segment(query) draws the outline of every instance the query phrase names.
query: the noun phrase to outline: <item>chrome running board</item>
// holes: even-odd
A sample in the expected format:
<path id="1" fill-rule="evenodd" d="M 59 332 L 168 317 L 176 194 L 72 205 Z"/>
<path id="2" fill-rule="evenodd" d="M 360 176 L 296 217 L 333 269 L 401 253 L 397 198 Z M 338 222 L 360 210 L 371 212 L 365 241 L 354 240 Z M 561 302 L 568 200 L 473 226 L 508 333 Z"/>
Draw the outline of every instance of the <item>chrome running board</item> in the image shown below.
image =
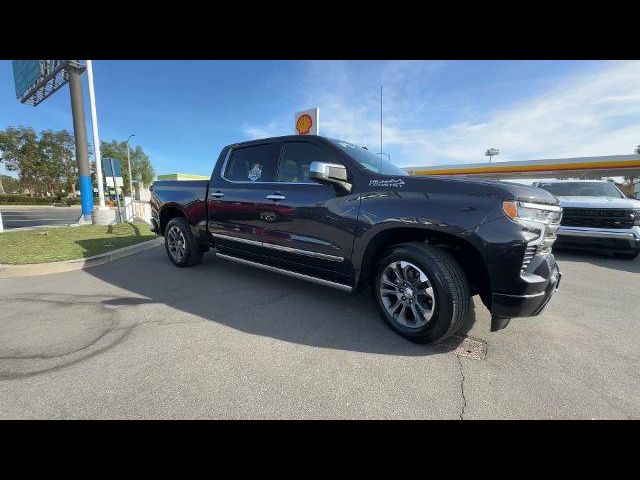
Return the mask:
<path id="1" fill-rule="evenodd" d="M 326 286 L 347 292 L 352 292 L 352 287 L 350 286 L 311 276 L 288 270 L 240 258 L 216 252 L 215 255 L 218 257 L 239 263 L 274 272 L 321 285 Z"/>

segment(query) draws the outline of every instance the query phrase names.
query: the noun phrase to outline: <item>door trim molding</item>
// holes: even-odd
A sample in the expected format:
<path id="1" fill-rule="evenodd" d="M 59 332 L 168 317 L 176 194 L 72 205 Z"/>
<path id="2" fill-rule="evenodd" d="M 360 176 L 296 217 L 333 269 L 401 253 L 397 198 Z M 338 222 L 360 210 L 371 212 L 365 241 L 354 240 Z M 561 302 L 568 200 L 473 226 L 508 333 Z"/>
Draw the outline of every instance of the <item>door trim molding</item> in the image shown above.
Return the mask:
<path id="1" fill-rule="evenodd" d="M 244 243 L 290 253 L 298 254 L 329 261 L 338 262 L 344 262 L 344 257 L 337 256 L 290 247 L 258 241 L 216 233 L 210 234 L 215 238 L 217 238 Z"/>

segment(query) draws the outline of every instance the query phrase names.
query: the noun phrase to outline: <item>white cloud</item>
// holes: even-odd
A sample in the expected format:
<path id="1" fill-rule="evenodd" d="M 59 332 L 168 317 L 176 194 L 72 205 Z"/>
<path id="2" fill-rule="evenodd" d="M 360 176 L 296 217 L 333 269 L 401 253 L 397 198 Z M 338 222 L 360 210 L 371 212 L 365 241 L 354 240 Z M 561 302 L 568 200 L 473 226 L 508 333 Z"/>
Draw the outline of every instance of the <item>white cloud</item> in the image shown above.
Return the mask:
<path id="1" fill-rule="evenodd" d="M 280 122 L 272 121 L 269 124 L 260 126 L 261 125 L 246 125 L 243 129 L 243 131 L 248 140 L 284 135 L 283 134 L 284 129 Z"/>
<path id="2" fill-rule="evenodd" d="M 460 121 L 434 127 L 429 125 L 438 119 L 429 110 L 429 79 L 439 71 L 444 62 L 311 62 L 300 89 L 301 107 L 319 106 L 321 110 L 321 133 L 372 147 L 377 151 L 379 143 L 379 97 L 375 93 L 380 82 L 385 85 L 385 111 L 394 112 L 384 118 L 384 146 L 395 151 L 394 162 L 402 166 L 481 162 L 486 161 L 485 150 L 491 146 L 501 149 L 500 161 L 543 158 L 630 154 L 640 141 L 640 61 L 605 62 L 589 72 L 563 79 L 556 87 L 532 98 L 524 98 L 518 104 L 494 111 L 490 117 L 479 120 L 468 120 L 468 112 L 460 111 Z M 246 131 L 258 137 L 263 133 L 280 134 L 284 127 L 273 122 L 265 127 L 252 127 Z M 362 85 L 362 77 L 373 79 L 366 85 Z"/>

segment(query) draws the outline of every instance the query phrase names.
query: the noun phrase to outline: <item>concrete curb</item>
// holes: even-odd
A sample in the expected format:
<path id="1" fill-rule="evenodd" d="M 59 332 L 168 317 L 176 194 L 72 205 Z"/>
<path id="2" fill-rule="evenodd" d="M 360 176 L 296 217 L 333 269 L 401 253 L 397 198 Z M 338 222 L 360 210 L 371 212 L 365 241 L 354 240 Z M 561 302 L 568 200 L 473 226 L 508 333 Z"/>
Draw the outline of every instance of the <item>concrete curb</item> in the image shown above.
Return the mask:
<path id="1" fill-rule="evenodd" d="M 46 275 L 46 274 L 64 272 L 84 269 L 100 265 L 157 247 L 164 244 L 164 237 L 158 237 L 154 239 L 89 257 L 57 262 L 43 263 L 39 264 L 13 265 L 0 264 L 0 279 L 7 278 Z"/>

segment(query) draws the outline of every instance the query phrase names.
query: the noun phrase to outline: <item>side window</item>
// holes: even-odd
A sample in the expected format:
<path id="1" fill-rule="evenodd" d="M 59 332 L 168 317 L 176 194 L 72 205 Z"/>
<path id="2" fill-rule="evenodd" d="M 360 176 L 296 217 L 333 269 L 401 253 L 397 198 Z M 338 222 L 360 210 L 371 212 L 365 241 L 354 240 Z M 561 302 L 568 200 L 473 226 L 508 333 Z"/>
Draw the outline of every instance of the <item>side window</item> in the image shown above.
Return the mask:
<path id="1" fill-rule="evenodd" d="M 321 161 L 331 163 L 339 163 L 333 155 L 322 148 L 314 144 L 303 142 L 286 142 L 278 167 L 277 181 L 282 182 L 314 182 L 309 177 L 309 166 L 314 161 Z"/>
<path id="2" fill-rule="evenodd" d="M 269 182 L 275 180 L 276 164 L 279 152 L 280 143 L 278 143 L 256 145 L 234 149 L 228 162 L 224 174 L 225 179 L 234 181 Z"/>

